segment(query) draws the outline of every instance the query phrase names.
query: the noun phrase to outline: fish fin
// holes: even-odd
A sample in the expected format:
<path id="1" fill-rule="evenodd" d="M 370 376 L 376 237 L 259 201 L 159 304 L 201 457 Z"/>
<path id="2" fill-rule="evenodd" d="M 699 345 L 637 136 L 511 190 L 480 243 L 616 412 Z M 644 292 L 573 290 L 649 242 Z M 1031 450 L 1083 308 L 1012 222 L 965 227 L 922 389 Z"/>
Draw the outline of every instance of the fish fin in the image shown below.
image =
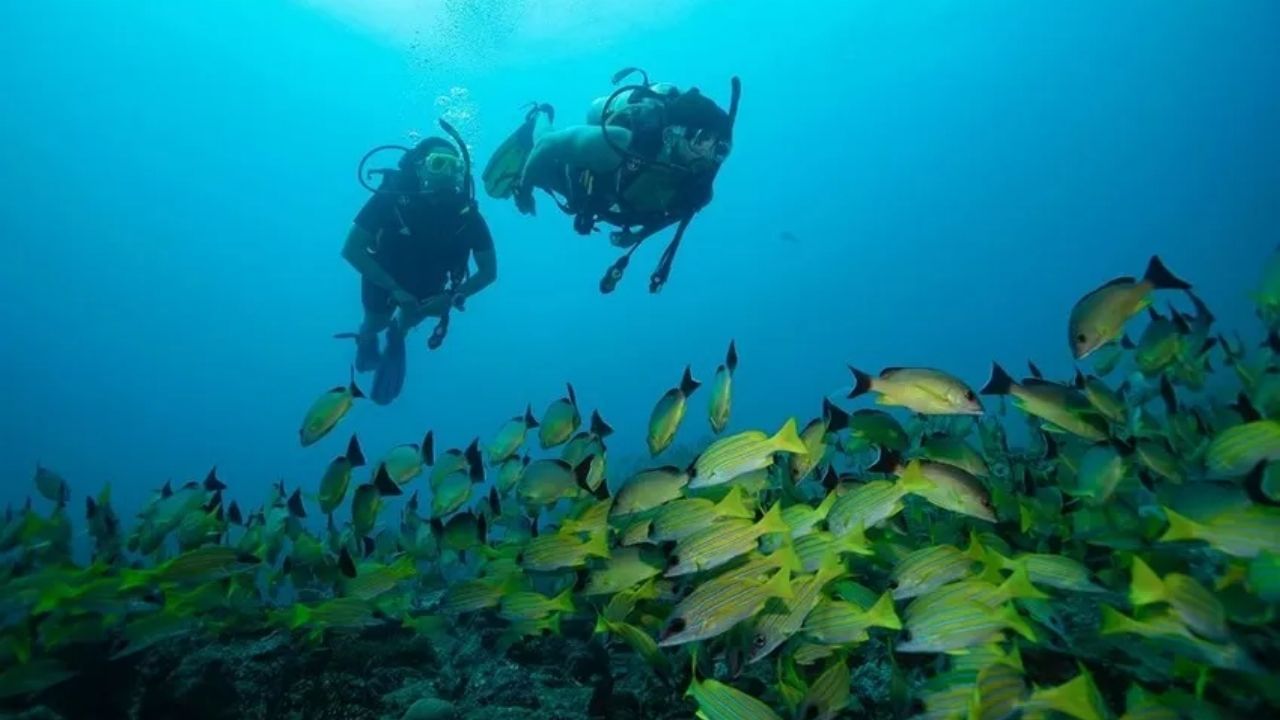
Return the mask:
<path id="1" fill-rule="evenodd" d="M 213 492 L 227 489 L 227 487 L 217 476 L 217 467 L 211 468 L 203 482 L 203 488 L 207 491 Z"/>
<path id="2" fill-rule="evenodd" d="M 571 585 L 567 587 L 552 600 L 552 604 L 555 608 L 565 612 L 573 612 L 575 609 L 573 598 L 574 587 Z"/>
<path id="3" fill-rule="evenodd" d="M 350 366 L 350 377 L 349 384 L 347 389 L 353 398 L 358 399 L 364 399 L 366 396 L 357 385 L 355 381 L 355 371 L 354 366 Z"/>
<path id="4" fill-rule="evenodd" d="M 826 426 L 827 432 L 832 433 L 843 431 L 849 427 L 850 415 L 840 408 L 824 398 L 822 412 L 823 419 Z"/>
<path id="5" fill-rule="evenodd" d="M 872 607 L 867 610 L 864 617 L 864 623 L 869 627 L 878 627 L 893 630 L 903 630 L 902 622 L 895 610 L 892 590 L 885 592 Z"/>
<path id="6" fill-rule="evenodd" d="M 794 593 L 791 585 L 791 572 L 789 568 L 785 566 L 776 572 L 766 584 L 765 589 L 769 597 L 774 597 L 786 599 L 790 599 L 794 597 Z"/>
<path id="7" fill-rule="evenodd" d="M 985 386 L 980 390 L 980 394 L 987 395 L 1006 395 L 1010 393 L 1014 383 L 1012 377 L 997 363 L 993 363 L 991 377 Z"/>
<path id="8" fill-rule="evenodd" d="M 1031 377 L 1042 380 L 1044 379 L 1044 375 L 1038 366 L 1032 361 L 1028 361 L 1028 367 Z"/>
<path id="9" fill-rule="evenodd" d="M 703 384 L 692 377 L 691 370 L 691 366 L 686 365 L 679 387 L 681 392 L 685 398 L 689 397 Z"/>
<path id="10" fill-rule="evenodd" d="M 1242 392 L 1238 395 L 1236 403 L 1232 406 L 1242 417 L 1246 423 L 1256 422 L 1263 419 L 1262 415 L 1256 408 L 1246 394 Z"/>
<path id="11" fill-rule="evenodd" d="M 567 397 L 570 403 L 575 409 L 578 407 L 578 403 L 575 390 L 571 383 L 566 383 L 567 393 Z"/>
<path id="12" fill-rule="evenodd" d="M 363 467 L 366 463 L 366 459 L 359 443 L 357 435 L 353 433 L 349 442 L 345 456 L 351 467 Z"/>
<path id="13" fill-rule="evenodd" d="M 787 452 L 797 454 L 807 453 L 807 448 L 798 433 L 796 420 L 792 416 L 787 421 L 774 437 L 770 439 L 771 446 L 778 452 Z"/>
<path id="14" fill-rule="evenodd" d="M 613 427 L 606 422 L 600 414 L 598 410 L 593 411 L 590 423 L 590 432 L 601 438 L 609 437 L 614 431 Z"/>
<path id="15" fill-rule="evenodd" d="M 533 429 L 539 427 L 539 423 L 533 414 L 531 404 L 528 404 L 524 416 L 523 421 L 527 429 Z"/>
<path id="16" fill-rule="evenodd" d="M 347 548 L 343 547 L 339 556 L 339 568 L 343 576 L 350 578 L 357 578 L 357 570 L 354 561 Z"/>
<path id="17" fill-rule="evenodd" d="M 421 444 L 420 450 L 424 463 L 428 466 L 433 466 L 435 462 L 435 451 L 434 432 L 430 429 L 425 435 Z"/>
<path id="18" fill-rule="evenodd" d="M 1136 349 L 1136 345 L 1130 338 L 1127 334 L 1121 336 L 1120 340 L 1120 344 L 1122 348 L 1128 350 L 1132 350 Z"/>
<path id="19" fill-rule="evenodd" d="M 1129 595 L 1130 602 L 1136 607 L 1164 601 L 1167 596 L 1166 588 L 1159 577 L 1140 556 L 1134 555 L 1132 566 L 1132 580 Z"/>
<path id="20" fill-rule="evenodd" d="M 1190 290 L 1192 286 L 1169 271 L 1158 256 L 1153 255 L 1149 262 L 1144 278 L 1148 282 L 1156 289 L 1185 290 Z"/>
<path id="21" fill-rule="evenodd" d="M 611 555 L 608 545 L 608 532 L 598 532 L 591 535 L 588 540 L 584 549 L 586 555 L 608 559 Z"/>
<path id="22" fill-rule="evenodd" d="M 477 436 L 468 446 L 464 452 L 464 457 L 468 464 L 468 473 L 470 480 L 474 483 L 479 483 L 483 482 L 485 478 L 485 474 L 483 458 L 479 446 L 479 439 Z"/>
<path id="23" fill-rule="evenodd" d="M 757 524 L 758 529 L 764 533 L 775 532 L 790 532 L 790 527 L 786 524 L 781 512 L 781 502 L 776 502 L 765 514 Z"/>
<path id="24" fill-rule="evenodd" d="M 739 359 L 736 347 L 736 341 L 731 339 L 726 355 L 725 366 L 728 370 L 730 374 L 734 373 L 738 364 Z"/>
<path id="25" fill-rule="evenodd" d="M 1013 568 L 1013 572 L 1000 586 L 1003 596 L 1012 599 L 1038 599 L 1042 600 L 1049 599 L 1049 595 L 1037 589 L 1031 581 L 1025 564 L 1019 564 Z"/>
<path id="26" fill-rule="evenodd" d="M 1164 510 L 1169 525 L 1164 534 L 1157 540 L 1161 542 L 1168 542 L 1200 539 L 1200 525 L 1165 506 Z"/>
<path id="27" fill-rule="evenodd" d="M 1008 627 L 1032 643 L 1038 642 L 1039 639 L 1028 621 L 1019 614 L 1013 604 L 1005 605 L 1004 618 Z"/>
<path id="28" fill-rule="evenodd" d="M 901 472 L 898 478 L 898 482 L 902 490 L 908 494 L 920 492 L 927 490 L 932 487 L 932 483 L 927 479 L 923 473 L 921 462 L 918 460 L 912 460 Z"/>
<path id="29" fill-rule="evenodd" d="M 752 516 L 751 510 L 745 505 L 742 487 L 734 485 L 721 501 L 715 505 L 715 510 L 718 515 L 727 517 L 738 518 L 748 518 Z"/>
<path id="30" fill-rule="evenodd" d="M 297 518 L 304 518 L 307 516 L 300 489 L 295 489 L 294 493 L 288 498 L 287 506 L 290 514 Z"/>
<path id="31" fill-rule="evenodd" d="M 390 476 L 385 464 L 380 464 L 375 476 L 374 485 L 380 496 L 398 496 L 403 494 L 401 489 Z"/>
<path id="32" fill-rule="evenodd" d="M 848 368 L 854 379 L 854 384 L 847 397 L 851 399 L 858 397 L 865 394 L 871 390 L 873 382 L 873 377 L 857 369 L 850 365 Z"/>

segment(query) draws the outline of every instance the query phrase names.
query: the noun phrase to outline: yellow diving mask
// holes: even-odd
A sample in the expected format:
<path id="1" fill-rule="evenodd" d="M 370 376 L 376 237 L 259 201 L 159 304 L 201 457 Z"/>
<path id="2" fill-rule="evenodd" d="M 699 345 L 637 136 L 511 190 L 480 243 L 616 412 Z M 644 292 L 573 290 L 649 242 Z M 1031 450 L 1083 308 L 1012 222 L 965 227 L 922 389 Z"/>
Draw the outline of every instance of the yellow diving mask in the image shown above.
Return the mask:
<path id="1" fill-rule="evenodd" d="M 464 169 L 462 160 L 454 153 L 446 151 L 431 152 L 417 164 L 417 171 L 424 190 L 428 192 L 461 192 Z"/>

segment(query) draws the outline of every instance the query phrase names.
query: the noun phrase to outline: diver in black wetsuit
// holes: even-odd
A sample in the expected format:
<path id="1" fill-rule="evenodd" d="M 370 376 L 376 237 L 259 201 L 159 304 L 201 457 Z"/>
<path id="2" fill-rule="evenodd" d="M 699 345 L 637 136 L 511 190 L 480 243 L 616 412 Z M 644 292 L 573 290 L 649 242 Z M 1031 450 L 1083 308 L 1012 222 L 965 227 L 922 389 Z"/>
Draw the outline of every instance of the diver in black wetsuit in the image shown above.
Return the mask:
<path id="1" fill-rule="evenodd" d="M 465 300 L 494 282 L 497 274 L 496 256 L 491 234 L 475 202 L 468 158 L 457 136 L 458 147 L 441 137 L 428 138 L 404 154 L 395 170 L 382 170 L 383 181 L 356 216 L 341 255 L 361 274 L 364 320 L 358 333 L 341 335 L 357 339 L 356 367 L 360 372 L 376 371 L 370 398 L 383 405 L 397 397 L 403 384 L 405 361 L 405 334 L 429 316 L 442 319 L 436 333 L 441 334 L 451 310 L 464 308 Z M 379 348 L 379 333 L 386 332 L 386 347 Z"/>

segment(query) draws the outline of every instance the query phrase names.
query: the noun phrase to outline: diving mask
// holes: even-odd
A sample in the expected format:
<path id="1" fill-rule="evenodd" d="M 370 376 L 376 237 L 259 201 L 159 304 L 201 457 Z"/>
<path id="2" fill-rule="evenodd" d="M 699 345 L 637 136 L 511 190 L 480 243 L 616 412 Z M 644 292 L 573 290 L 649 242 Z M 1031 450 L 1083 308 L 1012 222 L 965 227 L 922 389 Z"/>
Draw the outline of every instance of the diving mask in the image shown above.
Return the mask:
<path id="1" fill-rule="evenodd" d="M 464 171 L 463 162 L 456 154 L 449 152 L 432 152 L 425 157 L 417 165 L 417 172 L 421 183 L 424 190 L 431 193 L 444 192 L 460 192 L 462 188 Z"/>

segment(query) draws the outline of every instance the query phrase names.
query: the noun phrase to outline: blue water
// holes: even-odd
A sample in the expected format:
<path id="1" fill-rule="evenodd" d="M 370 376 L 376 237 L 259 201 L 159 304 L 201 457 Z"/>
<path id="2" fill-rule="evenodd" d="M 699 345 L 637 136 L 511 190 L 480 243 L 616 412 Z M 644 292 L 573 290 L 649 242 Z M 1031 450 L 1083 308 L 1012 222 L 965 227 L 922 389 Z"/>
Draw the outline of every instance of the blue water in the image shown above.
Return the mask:
<path id="1" fill-rule="evenodd" d="M 787 415 L 814 416 L 824 395 L 848 386 L 846 366 L 939 365 L 980 386 L 993 358 L 1015 367 L 1032 357 L 1051 375 L 1067 374 L 1066 313 L 1079 295 L 1113 276 L 1140 273 L 1152 252 L 1194 283 L 1227 328 L 1253 327 L 1247 292 L 1280 234 L 1280 6 L 1273 2 L 748 2 L 533 0 L 359 2 L 355 0 L 89 3 L 50 0 L 0 5 L 0 338 L 0 505 L 25 499 L 37 460 L 65 474 L 78 498 L 110 481 L 118 509 L 128 513 L 165 480 L 197 479 L 214 463 L 242 505 L 256 505 L 277 477 L 312 492 L 325 465 L 356 429 L 370 455 L 433 429 L 446 447 L 488 434 L 531 401 L 538 413 L 572 380 L 585 410 L 598 407 L 617 429 L 609 461 L 625 467 L 641 454 L 648 410 L 689 361 L 705 381 L 734 337 L 742 354 L 732 428 L 777 427 Z M 480 199 L 498 245 L 499 280 L 456 319 L 444 348 L 430 354 L 421 331 L 410 339 L 410 375 L 401 401 L 385 409 L 365 403 L 315 449 L 297 447 L 300 416 L 317 393 L 346 379 L 352 348 L 330 337 L 359 323 L 358 277 L 338 256 L 350 220 L 368 194 L 355 183 L 355 163 L 368 147 L 429 131 L 442 111 L 458 123 L 481 162 L 516 124 L 531 99 L 555 103 L 563 121 L 577 118 L 627 64 L 727 103 L 730 76 L 741 75 L 744 93 L 734 152 L 718 179 L 716 201 L 693 223 L 666 291 L 650 297 L 644 280 L 661 247 L 645 248 L 615 295 L 600 296 L 596 282 L 617 253 L 602 237 L 581 238 L 545 199 L 532 220 L 505 203 Z M 698 395 L 678 443 L 706 437 L 705 395 Z"/>

